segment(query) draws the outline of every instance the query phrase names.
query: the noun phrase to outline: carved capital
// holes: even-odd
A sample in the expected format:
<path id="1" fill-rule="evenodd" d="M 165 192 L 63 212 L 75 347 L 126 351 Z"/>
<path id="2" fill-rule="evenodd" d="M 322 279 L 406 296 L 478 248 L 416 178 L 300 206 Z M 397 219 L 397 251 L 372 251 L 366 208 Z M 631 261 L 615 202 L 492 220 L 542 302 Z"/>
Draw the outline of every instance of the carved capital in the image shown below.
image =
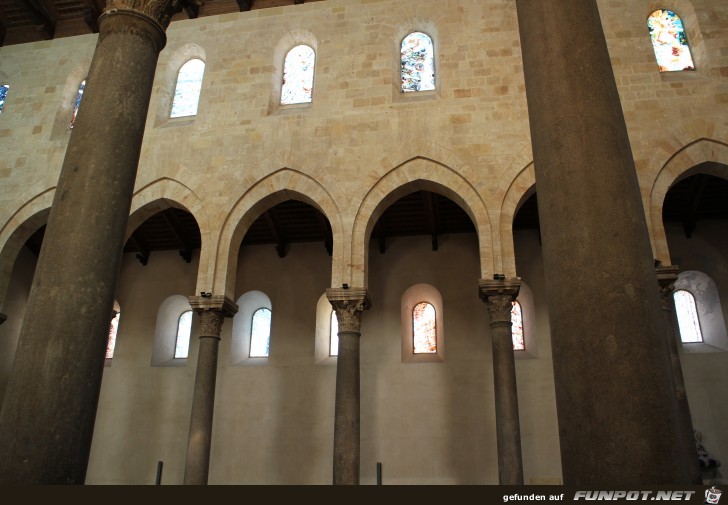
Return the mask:
<path id="1" fill-rule="evenodd" d="M 511 278 L 510 279 L 494 280 L 481 279 L 479 282 L 479 296 L 486 304 L 490 318 L 490 326 L 498 325 L 511 324 L 511 317 L 512 303 L 519 294 L 521 283 L 519 278 Z"/>
<path id="2" fill-rule="evenodd" d="M 215 310 L 205 310 L 198 312 L 200 319 L 200 338 L 209 337 L 220 338 L 222 325 L 225 317 L 221 311 Z"/>
<path id="3" fill-rule="evenodd" d="M 167 28 L 172 16 L 181 9 L 187 0 L 107 0 L 104 14 L 116 11 L 132 11 L 149 18 L 158 24 L 163 30 Z"/>
<path id="4" fill-rule="evenodd" d="M 231 317 L 238 311 L 238 306 L 226 297 L 222 295 L 212 295 L 207 297 L 199 296 L 189 297 L 190 304 L 193 310 L 199 315 L 201 324 L 200 333 L 201 338 L 208 337 L 219 338 L 221 333 L 221 328 L 225 317 Z"/>
<path id="5" fill-rule="evenodd" d="M 663 309 L 668 310 L 672 310 L 673 304 L 672 295 L 674 291 L 674 282 L 677 281 L 679 268 L 673 265 L 663 266 L 661 265 L 656 267 L 656 271 Z"/>
<path id="6" fill-rule="evenodd" d="M 346 288 L 348 289 L 328 288 L 326 292 L 327 297 L 336 312 L 339 328 L 339 332 L 351 332 L 360 333 L 361 323 L 361 313 L 369 308 L 371 304 L 368 294 L 365 288 Z"/>

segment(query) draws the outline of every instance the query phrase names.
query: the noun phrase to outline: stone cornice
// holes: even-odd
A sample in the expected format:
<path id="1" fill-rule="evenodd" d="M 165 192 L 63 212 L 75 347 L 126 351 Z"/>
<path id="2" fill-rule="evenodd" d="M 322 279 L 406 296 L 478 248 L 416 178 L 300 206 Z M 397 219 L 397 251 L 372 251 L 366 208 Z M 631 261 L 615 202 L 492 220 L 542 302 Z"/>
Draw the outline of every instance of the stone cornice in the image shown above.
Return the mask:
<path id="1" fill-rule="evenodd" d="M 195 296 L 189 297 L 190 304 L 193 310 L 198 313 L 206 311 L 213 311 L 220 312 L 225 317 L 232 317 L 238 312 L 238 305 L 223 295 L 211 295 L 209 296 Z"/>

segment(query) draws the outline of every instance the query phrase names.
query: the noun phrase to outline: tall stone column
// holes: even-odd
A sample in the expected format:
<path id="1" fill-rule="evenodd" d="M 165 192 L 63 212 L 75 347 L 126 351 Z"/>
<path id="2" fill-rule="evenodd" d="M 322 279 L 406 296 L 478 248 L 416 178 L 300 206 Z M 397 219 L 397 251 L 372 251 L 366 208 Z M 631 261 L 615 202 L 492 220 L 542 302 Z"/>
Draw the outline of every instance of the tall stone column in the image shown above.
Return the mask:
<path id="1" fill-rule="evenodd" d="M 691 416 L 679 354 L 677 339 L 679 333 L 674 301 L 674 283 L 678 277 L 678 267 L 671 265 L 658 265 L 656 268 L 663 312 L 666 321 L 665 330 L 665 336 L 669 351 L 674 379 L 675 395 L 678 401 L 680 417 L 683 434 L 682 442 L 686 448 L 686 452 L 693 455 L 685 460 L 686 469 L 692 483 L 698 485 L 703 483 L 696 447 Z"/>
<path id="2" fill-rule="evenodd" d="M 0 484 L 82 484 L 85 478 L 103 370 L 109 321 L 124 243 L 125 233 L 158 54 L 166 43 L 165 29 L 170 19 L 171 0 L 108 0 L 105 12 L 100 16 L 98 41 L 88 74 L 84 98 L 69 140 L 32 286 L 0 420 Z"/>
<path id="3" fill-rule="evenodd" d="M 338 349 L 336 377 L 334 433 L 333 485 L 358 485 L 360 477 L 360 352 L 361 318 L 362 312 L 370 307 L 370 299 L 365 288 L 329 288 L 325 292 L 337 315 L 339 344 Z"/>
<path id="4" fill-rule="evenodd" d="M 513 346 L 511 314 L 514 301 L 520 289 L 520 279 L 490 280 L 480 279 L 479 284 L 480 297 L 486 304 L 490 319 L 492 342 L 496 422 L 499 476 L 499 485 L 523 485 L 523 473 L 515 362 Z"/>
<path id="5" fill-rule="evenodd" d="M 551 334 L 563 480 L 566 485 L 678 485 L 692 482 L 684 470 L 685 449 L 675 442 L 681 435 L 678 407 L 667 346 L 650 242 L 631 148 L 599 14 L 596 0 L 583 0 L 567 3 L 560 0 L 516 0 L 536 181 Z"/>
<path id="6" fill-rule="evenodd" d="M 219 345 L 222 325 L 225 317 L 231 317 L 239 310 L 236 304 L 223 296 L 213 296 L 209 297 L 190 297 L 190 304 L 200 319 L 200 339 L 189 432 L 184 484 L 189 485 L 206 485 L 208 481 L 217 369 Z"/>

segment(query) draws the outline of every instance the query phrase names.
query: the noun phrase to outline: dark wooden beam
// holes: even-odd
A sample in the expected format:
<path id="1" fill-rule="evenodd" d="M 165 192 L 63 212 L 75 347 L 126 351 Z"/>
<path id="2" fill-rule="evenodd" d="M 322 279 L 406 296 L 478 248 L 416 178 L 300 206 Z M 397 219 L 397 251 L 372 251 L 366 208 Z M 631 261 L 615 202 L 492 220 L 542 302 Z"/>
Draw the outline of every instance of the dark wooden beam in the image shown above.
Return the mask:
<path id="1" fill-rule="evenodd" d="M 423 201 L 423 207 L 428 226 L 432 239 L 432 250 L 437 251 L 439 246 L 438 241 L 438 236 L 440 227 L 439 222 L 439 216 L 437 199 L 433 193 L 424 190 L 421 192 Z"/>
<path id="2" fill-rule="evenodd" d="M 322 213 L 316 211 L 317 220 L 320 228 L 324 237 L 324 245 L 326 249 L 329 256 L 332 256 L 333 248 L 333 240 L 332 231 L 330 225 L 328 221 Z"/>
<path id="3" fill-rule="evenodd" d="M 305 3 L 304 2 L 304 0 L 294 0 L 294 5 L 301 4 Z"/>
<path id="4" fill-rule="evenodd" d="M 193 249 L 192 242 L 188 236 L 173 209 L 170 209 L 161 213 L 162 217 L 167 225 L 170 227 L 180 248 L 180 255 L 187 263 L 191 263 Z"/>
<path id="5" fill-rule="evenodd" d="M 238 5 L 241 12 L 244 11 L 250 11 L 252 7 L 253 3 L 253 0 L 236 0 Z"/>
<path id="6" fill-rule="evenodd" d="M 683 205 L 683 215 L 682 222 L 686 238 L 691 238 L 692 234 L 695 230 L 697 222 L 697 212 L 708 178 L 701 174 L 693 177 L 689 191 L 686 193 Z"/>
<path id="7" fill-rule="evenodd" d="M 266 222 L 267 223 L 276 243 L 276 250 L 279 258 L 284 258 L 287 254 L 288 245 L 288 240 L 285 233 L 282 228 L 279 220 L 276 215 L 274 208 L 270 208 L 264 215 Z"/>
<path id="8" fill-rule="evenodd" d="M 129 238 L 128 240 L 134 248 L 138 251 L 136 257 L 142 265 L 146 266 L 147 265 L 150 254 L 149 248 L 146 246 L 140 238 L 136 236 L 136 230 Z"/>
<path id="9" fill-rule="evenodd" d="M 54 35 L 57 22 L 57 18 L 54 18 L 52 14 L 42 0 L 15 0 L 15 4 L 25 13 L 29 16 L 33 23 L 46 39 L 52 39 Z"/>
<path id="10" fill-rule="evenodd" d="M 102 12 L 103 7 L 99 7 L 97 0 L 86 0 L 84 4 L 84 20 L 86 24 L 93 33 L 98 33 L 99 29 L 98 24 L 98 20 Z"/>

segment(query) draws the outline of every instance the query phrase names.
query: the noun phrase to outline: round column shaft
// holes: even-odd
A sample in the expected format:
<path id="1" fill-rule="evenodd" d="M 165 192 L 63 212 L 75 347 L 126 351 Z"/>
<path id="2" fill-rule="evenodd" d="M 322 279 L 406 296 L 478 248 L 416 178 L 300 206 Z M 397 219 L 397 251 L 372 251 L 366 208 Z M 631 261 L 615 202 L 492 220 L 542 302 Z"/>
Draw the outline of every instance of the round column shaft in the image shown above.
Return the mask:
<path id="1" fill-rule="evenodd" d="M 516 0 L 535 171 L 552 344 L 563 479 L 566 485 L 675 485 L 692 483 L 683 466 L 688 455 L 683 445 L 674 443 L 682 436 L 670 360 L 664 337 L 665 325 L 655 284 L 654 264 L 636 171 L 596 0 L 565 3 L 559 0 Z"/>
<path id="2" fill-rule="evenodd" d="M 520 283 L 517 279 L 506 280 L 480 281 L 480 296 L 487 306 L 490 318 L 493 360 L 495 405 L 497 437 L 499 485 L 523 485 L 523 473 L 519 415 L 511 317 L 512 305 L 519 291 Z"/>
<path id="3" fill-rule="evenodd" d="M 200 315 L 200 334 L 196 373 L 193 396 L 184 480 L 185 485 L 206 485 L 208 481 L 210 459 L 219 345 L 222 325 L 225 317 L 231 317 L 237 310 L 237 306 L 222 296 L 212 297 L 191 297 L 190 302 L 193 309 Z"/>
<path id="4" fill-rule="evenodd" d="M 327 289 L 327 297 L 335 310 L 338 322 L 338 334 L 339 338 L 336 377 L 334 439 L 333 485 L 357 485 L 360 481 L 360 341 L 361 313 L 370 307 L 370 302 L 365 289 L 348 288 L 346 289 Z"/>
<path id="5" fill-rule="evenodd" d="M 99 20 L 99 37 L 89 72 L 83 100 L 70 136 L 31 290 L 0 421 L 0 484 L 82 484 L 85 478 L 101 382 L 112 307 L 146 118 L 158 56 L 166 41 L 164 30 L 169 16 L 152 17 L 145 11 L 152 6 L 155 14 L 167 13 L 171 1 L 152 0 L 139 10 L 108 8 Z M 125 2 L 110 2 L 118 7 Z"/>

